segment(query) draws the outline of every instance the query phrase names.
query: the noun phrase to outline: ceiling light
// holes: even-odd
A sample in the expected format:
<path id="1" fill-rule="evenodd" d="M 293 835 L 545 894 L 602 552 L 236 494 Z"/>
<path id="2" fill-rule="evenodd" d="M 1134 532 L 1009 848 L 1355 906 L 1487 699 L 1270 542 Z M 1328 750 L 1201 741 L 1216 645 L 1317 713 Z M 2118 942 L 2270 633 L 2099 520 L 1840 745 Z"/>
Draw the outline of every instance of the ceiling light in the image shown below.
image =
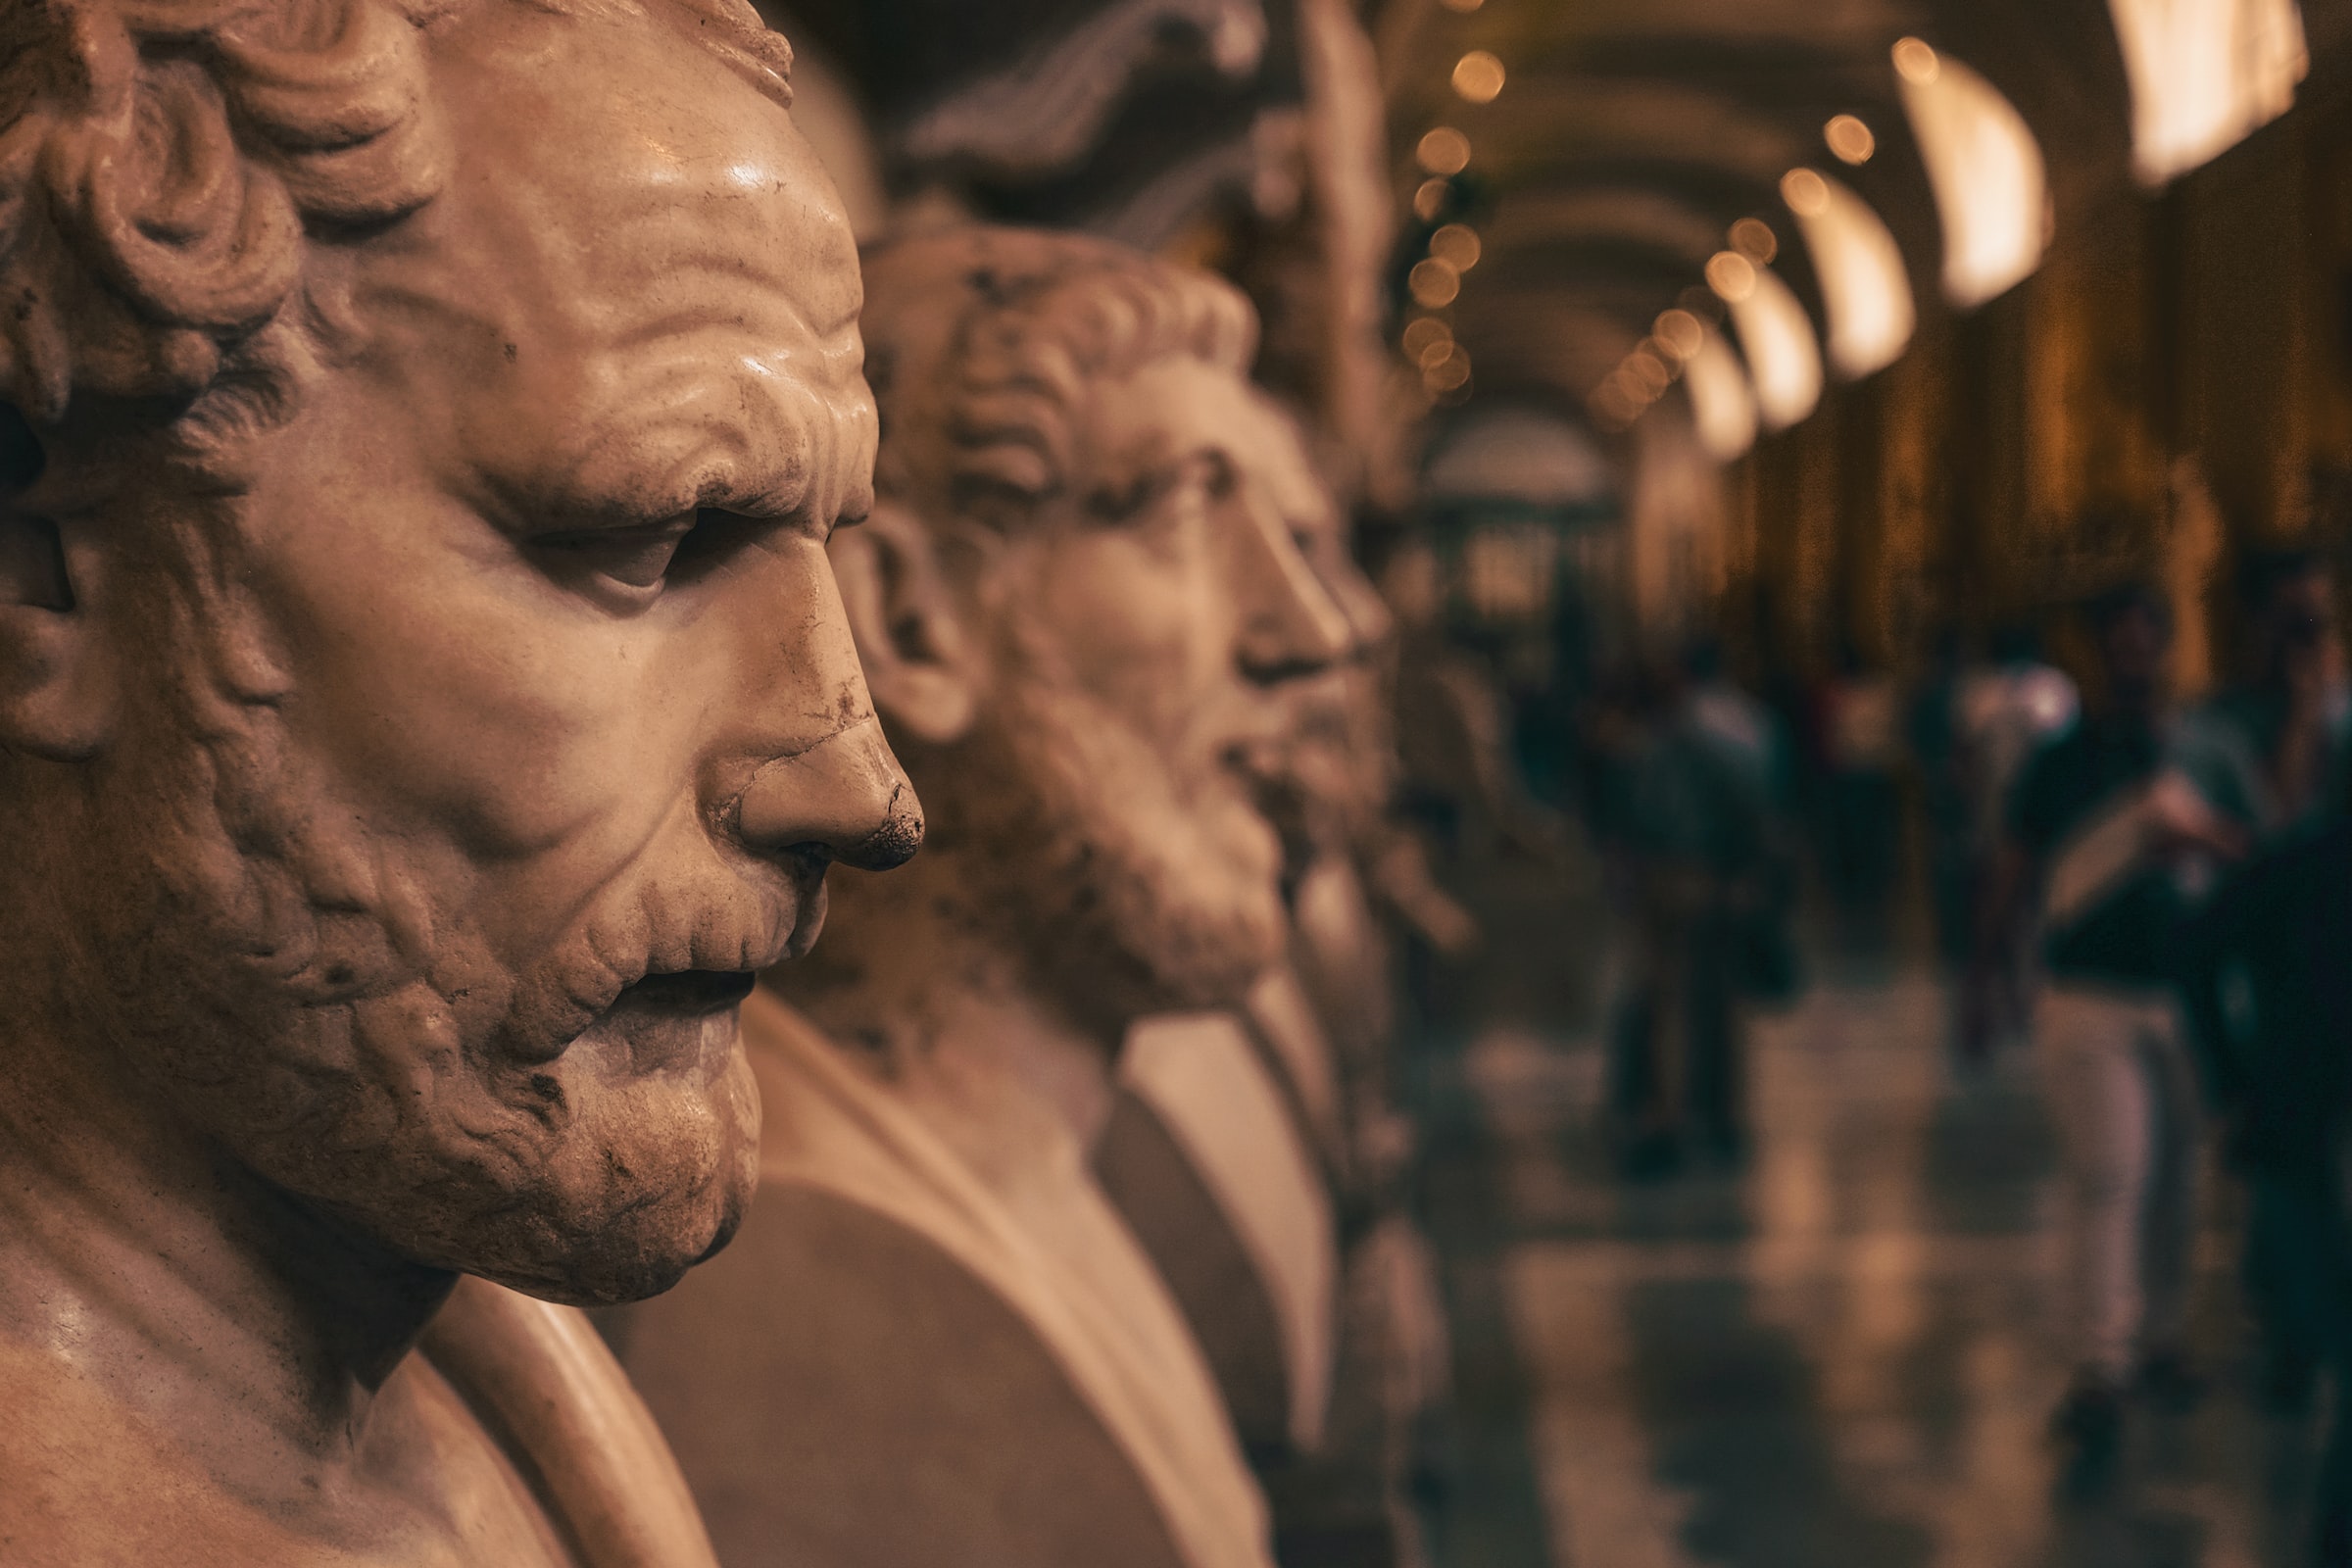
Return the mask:
<path id="1" fill-rule="evenodd" d="M 1458 271 L 1467 271 L 1477 265 L 1483 253 L 1482 243 L 1474 230 L 1464 224 L 1450 223 L 1440 228 L 1432 235 L 1429 248 L 1431 256 L 1448 264 Z"/>
<path id="2" fill-rule="evenodd" d="M 1474 50 L 1462 56 L 1453 69 L 1451 79 L 1455 91 L 1466 101 L 1476 104 L 1492 103 L 1504 87 L 1506 73 L 1498 57 L 1486 50 Z"/>
<path id="3" fill-rule="evenodd" d="M 1693 424 L 1701 444 L 1718 462 L 1733 462 L 1751 448 L 1757 432 L 1758 411 L 1749 379 L 1734 352 L 1719 337 L 1707 336 L 1689 364 L 1684 384 L 1691 405 Z"/>
<path id="4" fill-rule="evenodd" d="M 1456 270 L 1443 261 L 1433 258 L 1417 263 L 1408 276 L 1408 285 L 1414 301 L 1425 308 L 1436 309 L 1451 304 L 1460 292 L 1460 275 Z"/>
<path id="5" fill-rule="evenodd" d="M 1892 55 L 1895 68 L 1904 80 L 1920 87 L 1935 83 L 1940 73 L 1941 63 L 1936 51 L 1921 39 L 1906 36 L 1893 46 Z"/>
<path id="6" fill-rule="evenodd" d="M 1705 338 L 1704 326 L 1697 317 L 1689 311 L 1677 308 L 1661 313 L 1653 325 L 1654 337 L 1680 360 L 1687 361 L 1697 353 Z"/>
<path id="7" fill-rule="evenodd" d="M 1798 169 L 1784 176 L 1783 192 L 1799 221 L 1826 308 L 1828 359 L 1843 377 L 1859 378 L 1891 364 L 1908 344 L 1916 324 L 1915 309 L 1903 256 L 1893 236 L 1877 213 L 1851 189 L 1811 170 Z"/>
<path id="8" fill-rule="evenodd" d="M 1956 59 L 1942 59 L 1925 76 L 1905 70 L 1900 86 L 1902 99 L 1934 194 L 1944 236 L 1943 291 L 1953 304 L 1965 308 L 1993 299 L 2035 270 L 2047 245 L 2050 210 L 2044 157 L 2024 118 L 1986 79 Z"/>
<path id="9" fill-rule="evenodd" d="M 1868 124 L 1853 115 L 1841 114 L 1829 121 L 1824 128 L 1824 139 L 1835 156 L 1848 165 L 1859 166 L 1869 161 L 1876 152 L 1876 137 Z"/>
<path id="10" fill-rule="evenodd" d="M 2185 5 L 2177 0 L 2108 0 L 2131 84 L 2135 171 L 2144 185 L 2157 186 L 2203 164 L 2290 109 L 2311 61 L 2296 0 L 2209 0 Z"/>
<path id="11" fill-rule="evenodd" d="M 1401 335 L 1401 346 L 1406 356 L 1419 364 L 1434 347 L 1450 346 L 1453 337 L 1450 328 L 1444 320 L 1429 317 L 1420 317 L 1407 323 Z"/>
<path id="12" fill-rule="evenodd" d="M 1468 353 L 1455 344 L 1450 353 L 1426 366 L 1424 371 L 1424 382 L 1434 391 L 1451 391 L 1463 386 L 1470 378 L 1472 367 Z"/>
<path id="13" fill-rule="evenodd" d="M 1709 287 L 1727 303 L 1738 304 L 1745 300 L 1755 291 L 1757 273 L 1755 267 L 1744 257 L 1730 251 L 1718 252 L 1707 264 L 1705 273 Z"/>
<path id="14" fill-rule="evenodd" d="M 1830 200 L 1828 184 L 1820 174 L 1809 169 L 1795 169 L 1785 174 L 1781 182 L 1781 192 L 1788 206 L 1801 219 L 1818 218 L 1828 210 Z"/>
<path id="15" fill-rule="evenodd" d="M 1733 249 L 1756 265 L 1769 264 L 1777 256 L 1779 245 L 1778 237 L 1768 223 L 1751 217 L 1741 219 L 1732 225 L 1729 236 Z"/>
<path id="16" fill-rule="evenodd" d="M 1671 382 L 1672 376 L 1666 366 L 1658 357 L 1644 349 L 1628 356 L 1621 368 L 1630 385 L 1637 387 L 1651 401 L 1660 396 Z"/>
<path id="17" fill-rule="evenodd" d="M 1439 126 L 1426 133 L 1418 142 L 1417 155 L 1420 166 L 1431 173 L 1439 175 L 1451 175 L 1461 172 L 1470 161 L 1471 150 L 1468 138 L 1457 129 L 1447 126 Z"/>
<path id="18" fill-rule="evenodd" d="M 1781 429 L 1800 421 L 1818 406 L 1823 380 L 1821 354 L 1811 319 L 1788 286 L 1770 270 L 1752 270 L 1750 288 L 1733 304 L 1733 318 L 1751 376 L 1761 420 L 1768 429 Z"/>

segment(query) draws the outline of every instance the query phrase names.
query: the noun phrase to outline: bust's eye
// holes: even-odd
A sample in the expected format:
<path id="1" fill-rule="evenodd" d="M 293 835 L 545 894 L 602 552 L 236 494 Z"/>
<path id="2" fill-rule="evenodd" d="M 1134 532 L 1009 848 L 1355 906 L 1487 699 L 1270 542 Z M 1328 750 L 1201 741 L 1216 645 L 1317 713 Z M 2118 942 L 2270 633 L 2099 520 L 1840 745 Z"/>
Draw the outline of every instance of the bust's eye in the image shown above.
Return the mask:
<path id="1" fill-rule="evenodd" d="M 1230 499 L 1239 488 L 1240 480 L 1234 461 L 1224 451 L 1211 451 L 1200 456 L 1198 468 L 1200 484 L 1209 497 L 1220 502 Z"/>
<path id="2" fill-rule="evenodd" d="M 695 530 L 699 516 L 691 513 L 657 523 L 560 531 L 537 536 L 532 542 L 539 548 L 627 589 L 645 591 L 662 585 L 687 537 Z"/>

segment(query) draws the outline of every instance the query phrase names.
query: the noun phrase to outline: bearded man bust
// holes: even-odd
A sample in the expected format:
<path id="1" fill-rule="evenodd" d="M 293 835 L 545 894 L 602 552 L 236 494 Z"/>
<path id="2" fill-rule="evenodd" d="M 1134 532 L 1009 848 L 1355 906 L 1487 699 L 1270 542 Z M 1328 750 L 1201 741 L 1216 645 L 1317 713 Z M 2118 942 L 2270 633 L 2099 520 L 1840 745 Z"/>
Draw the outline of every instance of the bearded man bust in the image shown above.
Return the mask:
<path id="1" fill-rule="evenodd" d="M 883 867 L 911 854 L 921 822 L 870 711 L 824 547 L 832 524 L 868 507 L 874 410 L 859 373 L 857 260 L 833 193 L 786 116 L 788 53 L 736 0 L 18 0 L 0 18 L 0 1557 L 15 1566 L 710 1568 L 710 1546 L 659 1436 L 575 1306 L 658 1292 L 726 1242 L 754 1186 L 760 1110 L 735 1017 L 753 977 L 814 939 L 829 860 Z"/>
<path id="2" fill-rule="evenodd" d="M 957 1563 L 968 1568 L 1266 1568 L 1265 1514 L 1203 1359 L 1163 1282 L 1095 1182 L 1088 1156 L 1115 1102 L 1115 1063 L 1129 1024 L 1145 1014 L 1232 1004 L 1284 950 L 1280 843 L 1258 801 L 1291 723 L 1288 689 L 1343 656 L 1350 632 L 1250 459 L 1270 408 L 1247 380 L 1255 320 L 1240 294 L 1216 279 L 1079 236 L 972 228 L 905 241 L 868 257 L 865 330 L 885 432 L 874 518 L 835 544 L 837 567 L 878 710 L 931 814 L 927 852 L 904 873 L 841 879 L 824 952 L 764 984 L 746 1008 L 747 1039 L 771 1104 L 759 1201 L 735 1249 L 673 1295 L 630 1309 L 614 1333 L 734 1568 Z"/>

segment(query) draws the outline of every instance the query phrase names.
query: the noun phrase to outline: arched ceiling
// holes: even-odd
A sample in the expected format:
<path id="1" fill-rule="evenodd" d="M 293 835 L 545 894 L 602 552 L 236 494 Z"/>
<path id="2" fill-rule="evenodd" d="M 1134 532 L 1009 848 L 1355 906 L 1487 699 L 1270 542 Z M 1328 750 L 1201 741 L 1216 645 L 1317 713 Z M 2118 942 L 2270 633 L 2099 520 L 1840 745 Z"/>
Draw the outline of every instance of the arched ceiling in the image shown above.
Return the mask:
<path id="1" fill-rule="evenodd" d="M 1917 35 L 1980 72 L 2024 115 L 2046 158 L 2053 217 L 2061 229 L 2131 183 L 2130 92 L 2107 0 L 1379 0 L 1369 19 L 1385 66 L 1398 199 L 1407 200 L 1422 178 L 1413 150 L 1428 128 L 1448 124 L 1468 135 L 1473 154 L 1463 184 L 1485 249 L 1449 312 L 1482 390 L 1582 397 L 1693 283 L 1739 219 L 1765 219 L 1781 241 L 1776 267 L 1820 324 L 1823 304 L 1778 186 L 1783 173 L 1802 164 L 1836 173 L 1878 211 L 1901 248 L 1916 298 L 1931 311 L 1939 294 L 1942 234 L 1924 168 L 1902 108 L 1890 50 L 1900 38 Z M 2352 25 L 2352 0 L 2304 0 L 2314 77 L 2342 56 Z M 1452 65 L 1471 49 L 1493 52 L 1508 73 L 1499 97 L 1469 104 L 1451 86 Z M 1858 115 L 1877 136 L 1877 155 L 1855 169 L 1832 158 L 1823 125 L 1838 114 Z"/>
<path id="2" fill-rule="evenodd" d="M 1388 162 L 1397 211 L 1407 213 L 1422 177 L 1413 149 L 1434 125 L 1465 132 L 1473 155 L 1446 212 L 1405 234 L 1389 280 L 1400 292 L 1436 222 L 1460 219 L 1478 229 L 1484 252 L 1446 314 L 1475 371 L 1470 392 L 1529 395 L 1575 407 L 1648 334 L 1660 311 L 1688 300 L 1738 220 L 1764 219 L 1779 241 L 1774 269 L 1821 331 L 1826 306 L 1780 183 L 1790 168 L 1812 165 L 1847 184 L 1888 228 L 1922 316 L 1942 310 L 1944 233 L 1890 54 L 1898 39 L 1916 35 L 1977 72 L 2020 112 L 2038 143 L 2057 229 L 2083 222 L 2132 185 L 2130 90 L 2108 0 L 759 0 L 796 39 L 827 59 L 859 100 L 893 200 L 946 192 L 962 210 L 1002 220 L 1089 228 L 1152 248 L 1180 244 L 1204 213 L 1268 210 L 1266 176 L 1302 138 L 1300 106 L 1310 98 L 1302 18 L 1312 6 L 1352 10 L 1374 41 L 1390 128 Z M 2352 0 L 2300 0 L 2314 90 L 2352 72 Z M 1499 96 L 1466 103 L 1449 81 L 1454 63 L 1470 50 L 1492 51 L 1508 72 Z M 1853 168 L 1831 156 L 1822 129 L 1835 115 L 1857 115 L 1876 136 L 1876 156 Z"/>

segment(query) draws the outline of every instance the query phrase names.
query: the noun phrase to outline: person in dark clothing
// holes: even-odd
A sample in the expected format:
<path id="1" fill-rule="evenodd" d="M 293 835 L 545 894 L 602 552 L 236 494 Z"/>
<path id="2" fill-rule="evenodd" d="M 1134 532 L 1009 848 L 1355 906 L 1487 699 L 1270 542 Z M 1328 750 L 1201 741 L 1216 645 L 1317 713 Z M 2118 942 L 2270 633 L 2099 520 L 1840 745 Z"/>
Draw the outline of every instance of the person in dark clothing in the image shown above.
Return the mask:
<path id="1" fill-rule="evenodd" d="M 2250 554 L 2239 574 L 2247 646 L 2242 677 L 2185 715 L 2170 748 L 2169 764 L 2259 850 L 2290 854 L 2343 812 L 2352 756 L 2352 710 L 2347 710 L 2331 570 L 2325 559 L 2307 550 Z M 2266 1395 L 2275 1407 L 2291 1413 L 2308 1403 L 2334 1329 L 2331 1288 L 2318 1261 L 2326 1256 L 2330 1215 L 2311 1208 L 2287 1145 L 2239 1142 L 2233 1163 L 2249 1189 L 2243 1274 L 2264 1340 Z M 2266 1038 L 2276 1019 L 2292 1016 L 2304 1002 L 2291 991 L 2275 991 L 2266 973 L 2232 957 L 2210 964 L 2189 996 L 2214 1079 L 2226 1092 L 2237 1089 L 2249 1062 L 2279 1059 L 2280 1050 Z"/>
<path id="2" fill-rule="evenodd" d="M 1983 941 L 1996 951 L 2031 905 L 2037 908 L 2045 981 L 2033 1023 L 2062 1142 L 2071 1220 L 2067 1245 L 2078 1372 L 2052 1427 L 2090 1462 L 2104 1458 L 2120 1439 L 2126 1398 L 2135 1386 L 2180 1396 L 2194 1387 L 2183 1346 L 2202 1134 L 2199 1086 L 2175 983 L 2189 912 L 2175 869 L 2181 851 L 2233 852 L 2236 838 L 2193 794 L 2164 774 L 2169 723 L 2162 692 L 2171 622 L 2162 599 L 2136 587 L 2107 595 L 2091 609 L 2104 676 L 2095 707 L 2032 756 L 2012 789 Z"/>
<path id="3" fill-rule="evenodd" d="M 2287 1214 L 2304 1255 L 2297 1258 L 2321 1342 L 2318 1352 L 2335 1384 L 2335 1397 L 2318 1484 L 2313 1561 L 2321 1568 L 2352 1566 L 2352 1230 L 2345 1189 L 2347 1132 L 2352 1129 L 2352 820 L 2340 815 L 2253 858 L 2200 913 L 2192 929 L 2192 948 L 2200 969 L 2240 964 L 2251 994 L 2262 1000 L 2263 1011 L 2249 1048 L 2220 1059 L 2221 1097 L 2230 1113 L 2231 1157 L 2241 1167 L 2258 1171 L 2272 1212 Z"/>
<path id="4" fill-rule="evenodd" d="M 1911 699 L 1905 717 L 1905 740 L 1920 780 L 1922 811 L 1928 839 L 1929 891 L 1938 956 L 1953 972 L 1960 972 L 1974 950 L 1976 855 L 1968 783 L 1968 758 L 1962 734 L 1961 694 L 1966 673 L 1964 645 L 1956 629 L 1945 628 L 1934 642 L 1930 662 Z"/>
<path id="5" fill-rule="evenodd" d="M 1736 1159 L 1745 1145 L 1742 998 L 1750 985 L 1749 960 L 1759 921 L 1770 917 L 1778 828 L 1775 789 L 1780 744 L 1768 715 L 1720 678 L 1688 688 L 1677 670 L 1660 664 L 1628 685 L 1628 702 L 1613 716 L 1598 827 L 1630 936 L 1624 986 L 1615 1009 L 1610 1095 L 1622 1124 L 1624 1164 L 1629 1175 L 1659 1178 L 1679 1169 L 1690 1152 Z"/>

